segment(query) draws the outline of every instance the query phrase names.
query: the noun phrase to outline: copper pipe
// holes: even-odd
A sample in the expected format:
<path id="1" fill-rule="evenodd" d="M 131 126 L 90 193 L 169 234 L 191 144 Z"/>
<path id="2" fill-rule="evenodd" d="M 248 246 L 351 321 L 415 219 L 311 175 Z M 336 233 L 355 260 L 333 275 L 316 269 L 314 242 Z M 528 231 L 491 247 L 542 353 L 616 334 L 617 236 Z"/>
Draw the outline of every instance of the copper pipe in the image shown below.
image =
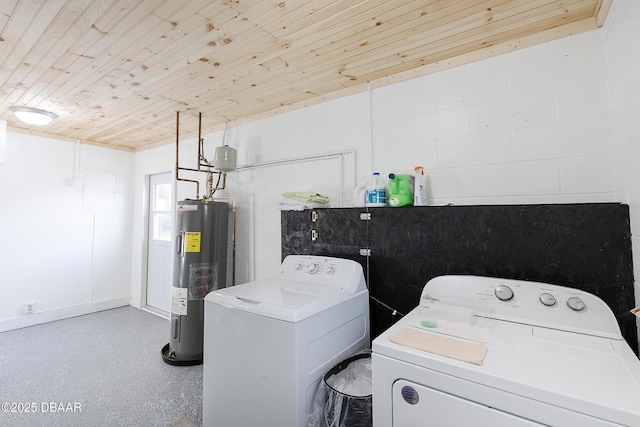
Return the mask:
<path id="1" fill-rule="evenodd" d="M 200 111 L 198 118 L 198 138 L 197 143 L 198 149 L 197 160 L 198 168 L 200 171 L 201 167 L 201 162 L 202 156 L 201 149 L 202 145 L 201 128 L 202 118 L 202 114 Z"/>
<path id="2" fill-rule="evenodd" d="M 181 178 L 180 177 L 179 171 L 203 172 L 208 174 L 207 181 L 207 194 L 204 198 L 212 198 L 214 192 L 218 190 L 224 190 L 226 185 L 226 173 L 219 171 L 213 171 L 210 164 L 201 162 L 203 158 L 207 161 L 203 156 L 204 154 L 204 150 L 202 138 L 202 113 L 199 113 L 198 120 L 198 133 L 197 168 L 187 168 L 179 166 L 179 111 L 176 111 L 176 166 L 175 177 L 176 181 L 191 182 L 196 184 L 196 199 L 200 199 L 199 190 L 200 181 L 196 180 Z M 223 180 L 223 183 L 221 187 L 213 188 L 213 174 L 218 174 L 219 178 L 218 183 L 221 176 Z"/>
<path id="3" fill-rule="evenodd" d="M 196 199 L 199 199 L 199 181 L 195 180 L 180 178 L 179 173 L 180 170 L 193 171 L 197 172 L 200 171 L 199 169 L 183 168 L 179 166 L 179 111 L 176 111 L 176 168 L 175 175 L 176 181 L 191 182 L 196 184 Z"/>
<path id="4" fill-rule="evenodd" d="M 176 157 L 175 172 L 175 180 L 179 180 L 178 174 L 179 168 L 179 115 L 179 111 L 176 111 L 176 152 L 175 159 Z"/>

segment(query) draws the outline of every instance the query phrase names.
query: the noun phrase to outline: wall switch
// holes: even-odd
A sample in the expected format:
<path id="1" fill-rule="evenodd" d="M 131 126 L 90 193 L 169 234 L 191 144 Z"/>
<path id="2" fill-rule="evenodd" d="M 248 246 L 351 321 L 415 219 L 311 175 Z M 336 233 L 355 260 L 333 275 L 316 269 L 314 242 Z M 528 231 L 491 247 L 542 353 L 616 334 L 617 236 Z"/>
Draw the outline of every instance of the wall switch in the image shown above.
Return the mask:
<path id="1" fill-rule="evenodd" d="M 23 308 L 25 314 L 32 314 L 35 312 L 35 308 L 36 304 L 34 301 L 30 301 L 25 303 Z"/>

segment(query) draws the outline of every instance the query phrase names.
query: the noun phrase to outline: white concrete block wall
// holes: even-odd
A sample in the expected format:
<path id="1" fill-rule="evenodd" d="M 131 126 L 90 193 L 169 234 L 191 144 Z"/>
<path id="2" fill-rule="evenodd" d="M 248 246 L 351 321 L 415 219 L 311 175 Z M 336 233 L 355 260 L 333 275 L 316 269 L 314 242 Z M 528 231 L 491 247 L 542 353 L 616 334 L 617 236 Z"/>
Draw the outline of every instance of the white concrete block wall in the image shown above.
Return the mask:
<path id="1" fill-rule="evenodd" d="M 621 194 L 621 198 L 630 205 L 632 242 L 634 249 L 634 264 L 636 283 L 636 303 L 640 306 L 640 285 L 638 281 L 640 274 L 640 226 L 640 25 L 640 2 L 628 1 L 618 2 L 615 19 L 610 27 L 606 28 L 605 46 L 608 75 L 607 82 L 612 120 L 613 160 L 615 175 L 615 188 Z"/>
<path id="2" fill-rule="evenodd" d="M 376 168 L 392 170 L 411 170 L 417 161 L 426 167 L 430 182 L 430 196 L 434 203 L 512 203 L 534 196 L 538 202 L 556 202 L 564 197 L 569 201 L 600 201 L 615 200 L 613 193 L 613 166 L 610 160 L 611 139 L 603 43 L 599 30 L 568 38 L 397 84 L 374 91 L 374 164 L 385 163 Z"/>

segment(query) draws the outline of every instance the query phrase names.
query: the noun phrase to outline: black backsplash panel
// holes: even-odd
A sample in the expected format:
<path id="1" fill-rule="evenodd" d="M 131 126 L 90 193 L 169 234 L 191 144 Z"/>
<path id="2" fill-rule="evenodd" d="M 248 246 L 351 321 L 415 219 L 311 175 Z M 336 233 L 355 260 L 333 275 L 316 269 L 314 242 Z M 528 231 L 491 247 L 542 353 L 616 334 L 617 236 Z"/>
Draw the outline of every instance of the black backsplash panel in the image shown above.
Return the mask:
<path id="1" fill-rule="evenodd" d="M 298 211 L 283 211 L 281 215 L 281 231 L 282 259 L 291 254 L 304 255 L 323 255 L 351 259 L 361 263 L 366 269 L 366 259 L 359 255 L 359 248 L 368 247 L 367 234 L 367 222 L 360 220 L 360 214 L 363 209 L 322 209 Z M 312 236 L 315 231 L 316 237 Z"/>
<path id="2" fill-rule="evenodd" d="M 363 265 L 371 295 L 371 329 L 372 339 L 398 320 L 387 306 L 405 314 L 416 306 L 423 287 L 431 278 L 446 274 L 467 274 L 543 282 L 582 289 L 598 296 L 606 302 L 618 316 L 634 308 L 633 270 L 628 205 L 614 203 L 594 204 L 442 206 L 391 208 L 356 208 L 282 211 L 282 259 L 290 254 L 304 254 L 334 256 L 356 260 Z M 623 334 L 633 349 L 637 350 L 637 336 L 634 316 L 618 318 Z M 371 220 L 361 220 L 360 215 L 365 212 L 371 213 Z M 371 249 L 370 257 L 360 255 L 360 249 Z"/>

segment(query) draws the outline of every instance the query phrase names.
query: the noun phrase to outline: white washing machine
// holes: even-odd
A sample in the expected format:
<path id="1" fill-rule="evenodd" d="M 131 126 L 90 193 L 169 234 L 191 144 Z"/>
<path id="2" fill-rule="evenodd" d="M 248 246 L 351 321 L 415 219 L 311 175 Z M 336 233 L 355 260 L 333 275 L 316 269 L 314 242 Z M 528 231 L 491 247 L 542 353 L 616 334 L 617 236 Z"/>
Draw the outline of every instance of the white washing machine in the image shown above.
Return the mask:
<path id="1" fill-rule="evenodd" d="M 605 303 L 596 296 L 580 290 L 540 283 L 471 276 L 442 276 L 429 281 L 423 290 L 419 306 L 374 340 L 372 345 L 373 427 L 452 426 L 472 425 L 485 426 L 640 426 L 640 362 L 622 337 L 614 315 Z"/>
<path id="2" fill-rule="evenodd" d="M 277 277 L 213 291 L 205 297 L 203 373 L 203 425 L 219 427 L 261 426 L 296 427 L 306 426 L 318 385 L 323 375 L 330 369 L 357 351 L 370 346 L 369 297 L 361 265 L 354 261 L 327 257 L 290 255 L 284 260 Z"/>

